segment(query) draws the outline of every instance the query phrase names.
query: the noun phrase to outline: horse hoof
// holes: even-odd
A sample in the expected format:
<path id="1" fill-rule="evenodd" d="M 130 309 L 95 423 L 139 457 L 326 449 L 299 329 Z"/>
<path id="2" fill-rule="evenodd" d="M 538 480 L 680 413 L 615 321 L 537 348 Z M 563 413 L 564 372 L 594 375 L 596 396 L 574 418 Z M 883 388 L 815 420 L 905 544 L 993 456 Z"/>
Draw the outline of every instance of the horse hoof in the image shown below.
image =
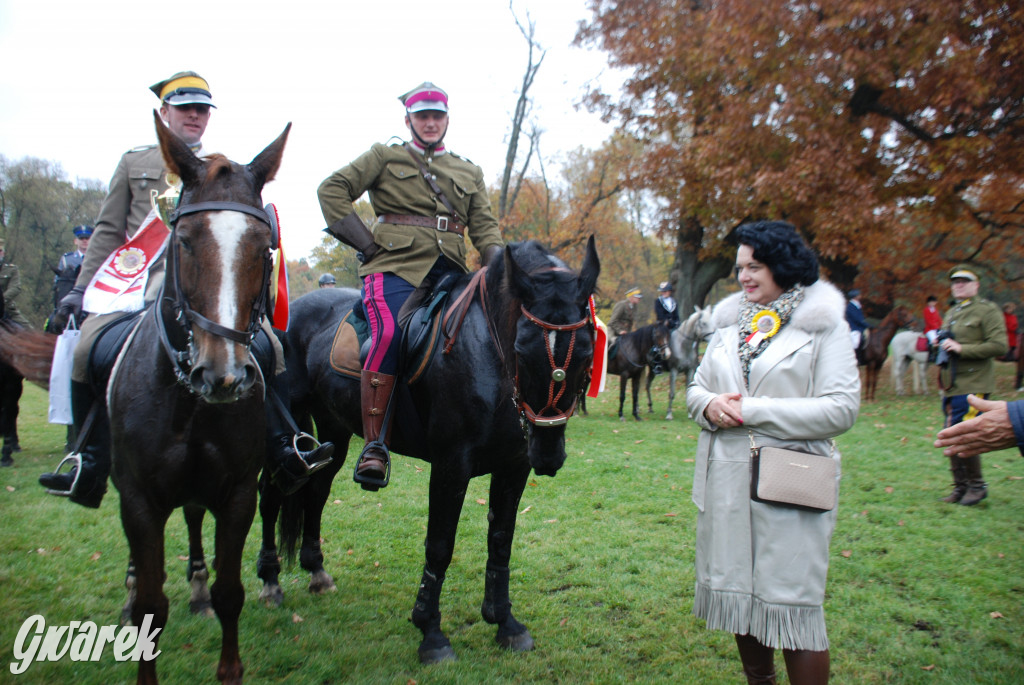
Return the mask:
<path id="1" fill-rule="evenodd" d="M 534 642 L 528 631 L 524 631 L 516 635 L 505 636 L 496 638 L 497 643 L 503 648 L 515 652 L 524 652 L 531 651 L 534 647 Z"/>
<path id="2" fill-rule="evenodd" d="M 432 649 L 420 649 L 419 654 L 420 664 L 436 664 L 450 661 L 451 662 L 457 661 L 457 656 L 454 649 L 449 645 Z"/>
<path id="3" fill-rule="evenodd" d="M 279 608 L 283 602 L 283 590 L 280 585 L 265 585 L 257 599 L 268 608 Z"/>
<path id="4" fill-rule="evenodd" d="M 337 589 L 332 577 L 324 571 L 319 571 L 312 574 L 310 583 L 308 589 L 311 594 L 322 594 L 328 592 L 335 592 Z"/>
<path id="5" fill-rule="evenodd" d="M 673 420 L 673 416 L 672 412 L 668 412 L 666 416 L 666 420 L 670 421 Z"/>

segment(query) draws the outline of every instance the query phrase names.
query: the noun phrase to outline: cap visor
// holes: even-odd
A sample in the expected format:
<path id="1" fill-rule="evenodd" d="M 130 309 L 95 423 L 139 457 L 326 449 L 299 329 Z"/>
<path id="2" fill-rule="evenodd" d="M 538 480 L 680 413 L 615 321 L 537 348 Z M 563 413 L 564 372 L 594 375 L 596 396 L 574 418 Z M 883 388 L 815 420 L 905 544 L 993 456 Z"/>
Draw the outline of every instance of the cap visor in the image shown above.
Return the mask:
<path id="1" fill-rule="evenodd" d="M 445 112 L 449 112 L 447 106 L 443 101 L 425 100 L 421 100 L 414 103 L 408 108 L 408 112 L 416 112 L 429 110 Z"/>
<path id="2" fill-rule="evenodd" d="M 209 96 L 198 93 L 187 93 L 183 94 L 176 94 L 168 96 L 164 102 L 173 106 L 177 106 L 189 104 L 201 104 L 216 108 Z"/>

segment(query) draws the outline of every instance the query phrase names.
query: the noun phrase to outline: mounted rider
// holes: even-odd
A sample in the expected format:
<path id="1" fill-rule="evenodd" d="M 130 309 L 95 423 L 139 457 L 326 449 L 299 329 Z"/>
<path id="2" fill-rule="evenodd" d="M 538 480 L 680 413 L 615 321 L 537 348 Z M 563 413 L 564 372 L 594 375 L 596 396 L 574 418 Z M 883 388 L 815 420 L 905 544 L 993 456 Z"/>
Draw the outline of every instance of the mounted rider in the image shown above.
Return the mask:
<path id="1" fill-rule="evenodd" d="M 373 145 L 371 149 L 326 179 L 317 192 L 330 234 L 357 250 L 360 261 L 359 275 L 363 280 L 362 301 L 372 340 L 361 374 L 362 424 L 366 443 L 355 467 L 354 478 L 364 489 L 375 490 L 386 485 L 391 467 L 388 448 L 390 426 L 381 434 L 398 370 L 398 352 L 401 336 L 397 314 L 412 292 L 425 282 L 435 282 L 447 272 L 466 273 L 467 233 L 485 265 L 500 252 L 504 244 L 491 207 L 481 168 L 446 149 L 443 141 L 449 125 L 448 95 L 431 82 L 425 82 L 400 96 L 412 141 Z M 355 212 L 353 203 L 367 190 L 376 218 L 372 233 Z"/>
<path id="2" fill-rule="evenodd" d="M 636 324 L 637 305 L 642 297 L 642 293 L 639 287 L 633 287 L 625 292 L 625 299 L 616 303 L 608 323 L 609 337 L 609 349 L 613 347 L 619 337 L 632 331 Z"/>
<path id="3" fill-rule="evenodd" d="M 59 314 L 81 320 L 87 290 L 112 256 L 145 225 L 159 228 L 146 221 L 154 207 L 156 198 L 180 187 L 180 179 L 167 171 L 159 145 L 144 145 L 125 152 L 114 172 L 74 288 L 60 302 Z M 75 464 L 70 471 L 45 473 L 38 478 L 49 494 L 69 497 L 72 502 L 96 509 L 101 504 L 111 467 L 109 423 L 104 398 L 89 381 L 90 352 L 104 327 L 127 314 L 123 311 L 91 312 L 82 325 L 80 338 L 74 353 L 71 389 L 72 413 L 78 439 L 77 452 L 61 461 Z M 276 375 L 268 380 L 267 409 L 267 466 L 274 480 L 285 490 L 296 489 L 317 469 L 328 465 L 334 446 L 327 442 L 306 453 L 297 449 L 297 430 L 289 414 L 283 349 L 264 318 L 263 327 L 273 351 Z M 214 107 L 208 82 L 195 72 L 179 72 L 149 88 L 160 99 L 160 116 L 174 134 L 184 141 L 198 157 L 203 153 L 201 141 Z M 144 260 L 142 268 L 148 271 L 143 299 L 147 306 L 158 298 L 164 281 L 164 258 L 157 249 Z M 82 426 L 93 413 L 90 429 L 82 436 Z"/>
<path id="4" fill-rule="evenodd" d="M 673 287 L 670 281 L 664 281 L 659 286 L 659 297 L 655 300 L 654 307 L 655 316 L 657 322 L 663 322 L 669 329 L 674 330 L 681 324 L 677 303 L 673 296 Z"/>
<path id="5" fill-rule="evenodd" d="M 318 288 L 332 288 L 336 287 L 336 279 L 333 275 L 328 273 L 324 273 L 319 277 L 318 282 Z"/>

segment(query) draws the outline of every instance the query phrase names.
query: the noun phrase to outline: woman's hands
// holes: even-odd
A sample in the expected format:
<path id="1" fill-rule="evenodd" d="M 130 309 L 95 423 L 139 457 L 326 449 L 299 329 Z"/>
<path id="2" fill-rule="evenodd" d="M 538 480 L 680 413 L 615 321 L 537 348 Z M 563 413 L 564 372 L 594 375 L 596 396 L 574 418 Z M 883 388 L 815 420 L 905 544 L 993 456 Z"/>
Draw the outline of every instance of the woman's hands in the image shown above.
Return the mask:
<path id="1" fill-rule="evenodd" d="M 743 425 L 742 408 L 742 395 L 738 393 L 723 393 L 716 396 L 707 406 L 704 411 L 705 418 L 711 423 L 723 428 L 732 427 Z"/>

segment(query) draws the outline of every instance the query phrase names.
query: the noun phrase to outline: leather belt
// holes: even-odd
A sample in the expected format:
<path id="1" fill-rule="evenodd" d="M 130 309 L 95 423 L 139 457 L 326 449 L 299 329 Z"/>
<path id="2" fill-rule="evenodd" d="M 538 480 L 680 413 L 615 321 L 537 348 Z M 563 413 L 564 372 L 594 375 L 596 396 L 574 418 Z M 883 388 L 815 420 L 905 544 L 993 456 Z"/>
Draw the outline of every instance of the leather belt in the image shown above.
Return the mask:
<path id="1" fill-rule="evenodd" d="M 383 223 L 419 226 L 433 228 L 442 232 L 452 232 L 464 237 L 466 226 L 446 217 L 428 217 L 409 215 L 388 214 L 378 215 L 378 222 Z"/>

